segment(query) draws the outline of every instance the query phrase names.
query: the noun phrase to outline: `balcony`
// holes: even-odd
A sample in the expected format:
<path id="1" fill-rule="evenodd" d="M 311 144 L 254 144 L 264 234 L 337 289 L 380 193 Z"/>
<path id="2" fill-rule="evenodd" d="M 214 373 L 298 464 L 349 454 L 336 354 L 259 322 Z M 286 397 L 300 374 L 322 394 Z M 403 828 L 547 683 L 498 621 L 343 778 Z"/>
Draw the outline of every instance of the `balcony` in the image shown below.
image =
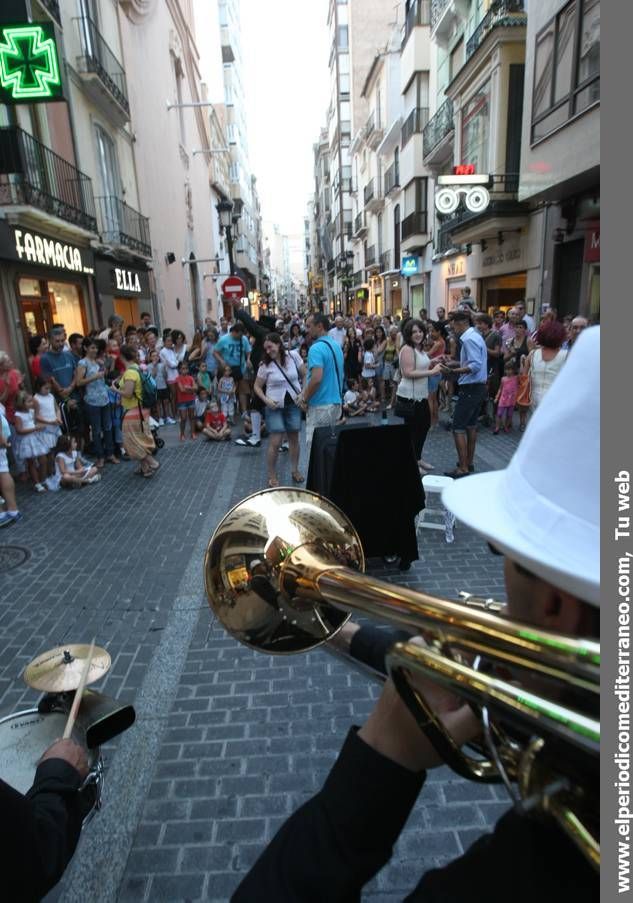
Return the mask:
<path id="1" fill-rule="evenodd" d="M 355 289 L 359 288 L 363 285 L 364 281 L 364 271 L 360 270 L 353 273 L 352 278 L 352 288 Z"/>
<path id="2" fill-rule="evenodd" d="M 403 251 L 407 251 L 419 244 L 423 246 L 426 242 L 427 226 L 427 211 L 419 211 L 411 214 L 403 219 L 401 227 L 401 235 Z M 408 242 L 407 246 L 404 245 Z"/>
<path id="3" fill-rule="evenodd" d="M 77 67 L 87 92 L 93 100 L 112 121 L 120 127 L 130 120 L 130 113 L 125 72 L 122 66 L 99 32 L 93 20 L 89 16 L 73 19 L 76 27 L 81 49 L 81 55 L 77 57 Z"/>
<path id="4" fill-rule="evenodd" d="M 23 130 L 15 126 L 0 127 L 0 206 L 28 206 L 33 208 L 33 218 L 45 221 L 55 217 L 73 225 L 84 232 L 97 233 L 94 198 L 91 180 L 71 164 Z"/>
<path id="5" fill-rule="evenodd" d="M 354 222 L 353 234 L 353 238 L 360 238 L 366 234 L 367 230 L 367 220 L 365 212 L 363 211 L 356 216 Z"/>
<path id="6" fill-rule="evenodd" d="M 452 101 L 449 97 L 436 112 L 423 129 L 423 157 L 425 165 L 444 162 L 445 158 L 452 155 L 452 138 L 454 134 L 454 118 Z"/>
<path id="7" fill-rule="evenodd" d="M 149 223 L 149 219 L 138 212 L 117 197 L 96 197 L 98 215 L 99 229 L 102 241 L 115 245 L 123 246 L 148 258 L 152 257 Z"/>
<path id="8" fill-rule="evenodd" d="M 399 165 L 398 167 L 394 161 L 385 172 L 384 181 L 384 192 L 386 198 L 391 192 L 400 187 L 400 182 Z"/>
<path id="9" fill-rule="evenodd" d="M 365 255 L 365 268 L 374 268 L 377 264 L 377 260 L 376 247 L 377 246 L 373 245 L 366 248 Z"/>
<path id="10" fill-rule="evenodd" d="M 387 250 L 380 255 L 380 273 L 386 273 L 392 271 L 392 250 Z"/>
<path id="11" fill-rule="evenodd" d="M 50 14 L 55 20 L 57 24 L 61 26 L 61 21 L 59 5 L 58 0 L 39 0 L 40 5 L 44 7 Z"/>
<path id="12" fill-rule="evenodd" d="M 334 259 L 329 259 L 327 262 L 327 271 L 332 277 L 335 273 L 336 269 L 336 263 Z"/>
<path id="13" fill-rule="evenodd" d="M 442 231 L 450 233 L 454 241 L 464 244 L 475 242 L 484 239 L 497 238 L 499 233 L 516 231 L 525 228 L 528 224 L 529 215 L 528 206 L 518 201 L 519 174 L 497 174 L 491 176 L 489 185 L 490 203 L 482 212 L 474 212 L 468 209 L 463 202 L 454 214 L 440 219 Z"/>
<path id="14" fill-rule="evenodd" d="M 384 205 L 384 198 L 381 192 L 379 182 L 372 178 L 365 187 L 364 192 L 364 205 L 366 210 L 373 213 L 380 211 Z"/>
<path id="15" fill-rule="evenodd" d="M 469 14 L 470 0 L 431 0 L 431 35 L 433 40 L 446 50 L 451 33 L 455 27 L 465 24 Z"/>
<path id="16" fill-rule="evenodd" d="M 418 26 L 429 26 L 431 23 L 431 4 L 430 0 L 414 0 L 406 14 L 401 47 L 404 48 L 414 28 Z"/>
<path id="17" fill-rule="evenodd" d="M 524 8 L 524 0 L 495 0 L 466 45 L 465 57 L 467 61 L 473 55 L 493 29 L 501 27 L 525 27 L 527 23 L 527 15 Z"/>
<path id="18" fill-rule="evenodd" d="M 402 149 L 406 145 L 413 135 L 417 133 L 422 133 L 429 119 L 429 113 L 428 108 L 415 108 L 406 119 L 402 128 L 401 141 Z"/>
<path id="19" fill-rule="evenodd" d="M 384 130 L 380 123 L 379 113 L 372 112 L 368 119 L 365 128 L 365 139 L 368 146 L 374 150 L 379 146 L 384 136 Z"/>

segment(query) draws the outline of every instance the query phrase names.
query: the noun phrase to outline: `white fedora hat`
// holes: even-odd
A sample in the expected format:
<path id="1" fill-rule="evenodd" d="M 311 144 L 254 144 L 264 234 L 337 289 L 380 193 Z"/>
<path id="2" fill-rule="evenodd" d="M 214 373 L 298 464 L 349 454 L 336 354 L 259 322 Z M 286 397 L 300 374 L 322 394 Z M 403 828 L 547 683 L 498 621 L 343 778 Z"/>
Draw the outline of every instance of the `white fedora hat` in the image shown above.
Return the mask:
<path id="1" fill-rule="evenodd" d="M 593 605 L 599 605 L 600 560 L 599 497 L 600 429 L 600 328 L 592 327 L 581 334 L 556 380 L 533 416 L 519 446 L 507 468 L 454 481 L 443 493 L 443 503 L 458 519 L 481 534 L 507 556 L 550 583 Z"/>

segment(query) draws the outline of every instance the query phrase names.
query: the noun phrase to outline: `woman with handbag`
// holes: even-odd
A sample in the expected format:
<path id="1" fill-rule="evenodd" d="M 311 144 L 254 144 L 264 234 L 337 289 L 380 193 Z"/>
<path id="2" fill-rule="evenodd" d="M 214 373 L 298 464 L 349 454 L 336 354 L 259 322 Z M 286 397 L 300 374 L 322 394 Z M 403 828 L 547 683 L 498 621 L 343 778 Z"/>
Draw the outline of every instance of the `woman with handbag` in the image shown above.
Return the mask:
<path id="1" fill-rule="evenodd" d="M 304 477 L 299 471 L 299 433 L 301 426 L 301 411 L 295 402 L 301 393 L 302 385 L 307 369 L 297 351 L 285 349 L 281 337 L 276 333 L 271 333 L 266 336 L 263 348 L 263 354 L 254 385 L 254 391 L 257 396 L 266 406 L 266 424 L 270 437 L 267 452 L 268 486 L 275 487 L 279 485 L 276 470 L 278 454 L 284 434 L 287 435 L 292 477 L 294 484 L 304 483 Z"/>
<path id="2" fill-rule="evenodd" d="M 434 467 L 422 459 L 423 446 L 430 427 L 430 410 L 428 400 L 428 379 L 437 375 L 441 372 L 439 364 L 431 367 L 430 359 L 423 349 L 423 345 L 426 338 L 426 327 L 422 321 L 409 319 L 402 330 L 402 346 L 399 356 L 399 368 L 402 376 L 397 389 L 395 412 L 396 416 L 403 418 L 410 428 L 416 460 L 423 476 Z"/>

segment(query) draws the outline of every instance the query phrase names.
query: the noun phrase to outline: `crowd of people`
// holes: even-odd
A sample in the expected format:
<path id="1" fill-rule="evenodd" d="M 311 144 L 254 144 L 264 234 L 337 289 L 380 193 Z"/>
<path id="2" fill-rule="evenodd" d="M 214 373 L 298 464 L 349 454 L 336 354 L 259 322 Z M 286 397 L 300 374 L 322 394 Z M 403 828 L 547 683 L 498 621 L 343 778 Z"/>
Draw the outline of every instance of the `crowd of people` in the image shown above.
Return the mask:
<path id="1" fill-rule="evenodd" d="M 536 325 L 522 301 L 507 311 L 477 312 L 467 290 L 455 311 L 438 308 L 433 321 L 423 309 L 415 319 L 405 307 L 400 316 L 337 313 L 332 322 L 323 314 L 311 313 L 304 317 L 286 310 L 276 321 L 265 318 L 257 322 L 236 302 L 232 319 L 207 320 L 189 342 L 180 329 L 158 329 L 144 312 L 138 325 L 126 325 L 120 316 L 110 316 L 106 329 L 68 336 L 62 323 L 54 325 L 49 334 L 30 337 L 29 374 L 19 372 L 7 352 L 0 352 L 0 488 L 5 510 L 0 513 L 0 527 L 20 518 L 11 472 L 39 493 L 99 482 L 105 467 L 131 458 L 140 477 L 151 479 L 161 466 L 155 456 L 157 430 L 166 425 L 178 426 L 180 440 L 233 441 L 241 447 L 260 448 L 262 435 L 268 436 L 267 456 L 268 486 L 278 486 L 277 467 L 279 451 L 288 451 L 293 483 L 301 484 L 299 435 L 305 419 L 308 458 L 315 427 L 344 423 L 347 418 L 392 412 L 410 426 L 415 455 L 422 476 L 435 468 L 422 456 L 428 432 L 440 425 L 442 412 L 448 415 L 443 424 L 453 430 L 458 462 L 447 474 L 457 479 L 472 472 L 477 428 L 488 425 L 494 434 L 512 431 L 516 411 L 520 431 L 542 400 L 588 321 L 581 316 L 560 321 L 550 308 Z"/>

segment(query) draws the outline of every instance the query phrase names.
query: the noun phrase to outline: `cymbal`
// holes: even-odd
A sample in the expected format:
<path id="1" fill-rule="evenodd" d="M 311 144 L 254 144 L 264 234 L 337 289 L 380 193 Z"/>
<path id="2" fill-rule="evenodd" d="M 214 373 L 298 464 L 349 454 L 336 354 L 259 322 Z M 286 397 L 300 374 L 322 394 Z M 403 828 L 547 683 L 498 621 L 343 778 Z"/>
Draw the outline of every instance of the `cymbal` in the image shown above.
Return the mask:
<path id="1" fill-rule="evenodd" d="M 79 686 L 81 674 L 90 649 L 90 644 L 70 644 L 52 649 L 36 657 L 25 669 L 23 676 L 25 683 L 31 688 L 46 692 L 65 692 L 75 690 Z M 108 652 L 100 647 L 94 647 L 93 657 L 85 684 L 90 684 L 105 676 L 111 665 L 111 658 Z"/>

